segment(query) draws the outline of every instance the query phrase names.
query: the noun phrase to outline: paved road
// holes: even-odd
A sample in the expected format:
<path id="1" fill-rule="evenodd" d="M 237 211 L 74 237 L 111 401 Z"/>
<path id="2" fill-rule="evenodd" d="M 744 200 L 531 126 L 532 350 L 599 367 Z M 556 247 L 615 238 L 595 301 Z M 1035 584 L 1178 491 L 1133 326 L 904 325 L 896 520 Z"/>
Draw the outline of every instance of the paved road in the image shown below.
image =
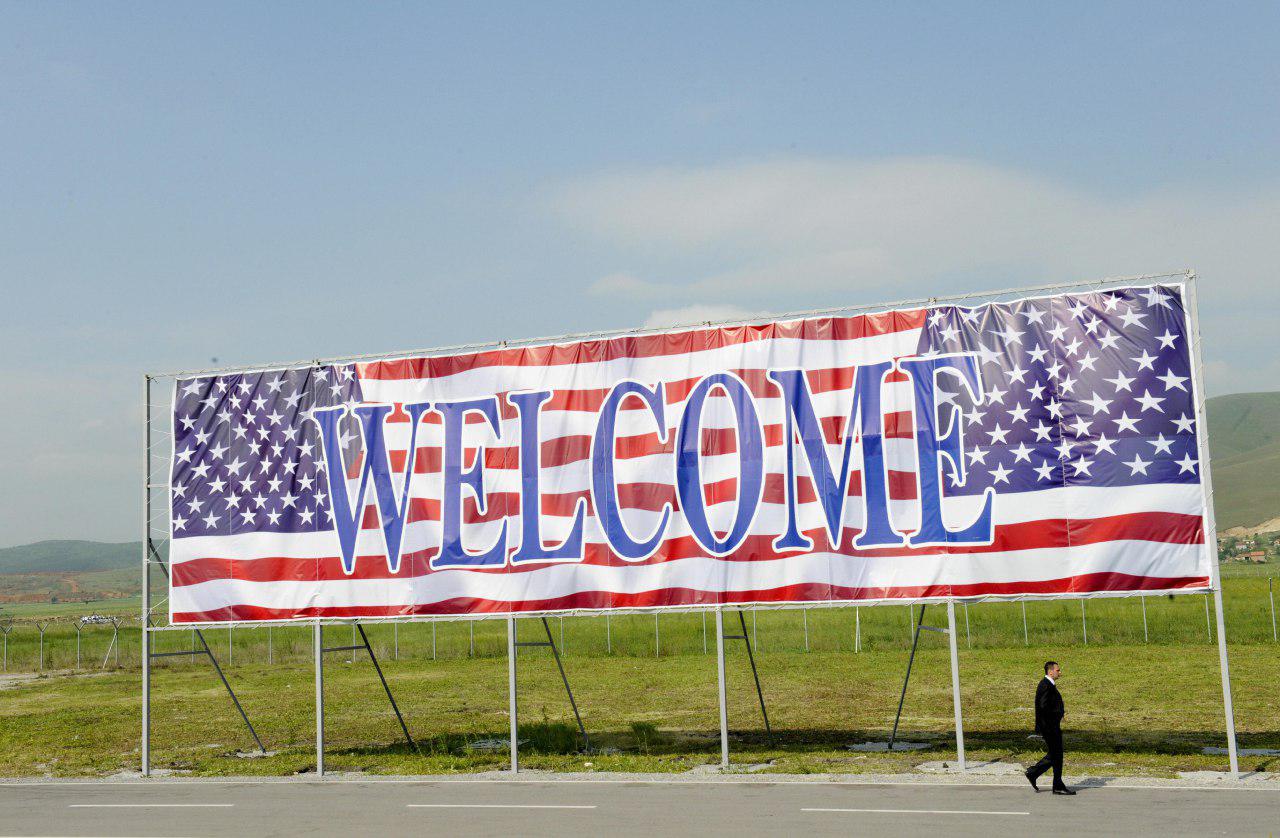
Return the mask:
<path id="1" fill-rule="evenodd" d="M 478 781 L 466 782 L 170 782 L 155 780 L 143 782 L 0 785 L 0 835 L 196 836 L 465 834 L 469 835 L 670 834 L 743 836 L 757 834 L 939 834 L 990 836 L 994 829 L 1006 834 L 1083 835 L 1148 834 L 1173 835 L 1237 834 L 1256 835 L 1280 831 L 1280 791 L 1084 788 L 1076 798 L 1059 797 L 1016 786 L 812 784 L 789 783 L 529 782 Z"/>

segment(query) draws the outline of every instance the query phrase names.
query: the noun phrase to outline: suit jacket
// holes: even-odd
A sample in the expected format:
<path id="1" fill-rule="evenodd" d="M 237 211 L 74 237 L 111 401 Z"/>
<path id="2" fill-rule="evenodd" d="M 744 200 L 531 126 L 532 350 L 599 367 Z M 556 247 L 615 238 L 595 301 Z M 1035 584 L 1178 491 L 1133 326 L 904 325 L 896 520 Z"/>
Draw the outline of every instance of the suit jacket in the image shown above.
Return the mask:
<path id="1" fill-rule="evenodd" d="M 1035 705 L 1035 730 L 1043 736 L 1050 734 L 1061 733 L 1061 721 L 1065 714 L 1065 706 L 1062 698 L 1056 686 L 1049 678 L 1045 677 L 1038 684 Z"/>

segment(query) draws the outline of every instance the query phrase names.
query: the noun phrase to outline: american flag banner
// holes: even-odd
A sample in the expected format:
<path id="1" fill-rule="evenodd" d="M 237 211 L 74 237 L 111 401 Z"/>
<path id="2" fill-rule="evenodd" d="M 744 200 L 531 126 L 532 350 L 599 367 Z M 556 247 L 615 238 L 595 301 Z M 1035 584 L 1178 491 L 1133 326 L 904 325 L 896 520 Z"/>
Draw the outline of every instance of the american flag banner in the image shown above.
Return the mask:
<path id="1" fill-rule="evenodd" d="M 1185 287 L 1169 284 L 1107 289 L 973 305 L 937 305 L 853 316 L 821 316 L 514 347 L 182 377 L 174 387 L 169 610 L 174 623 L 516 613 L 757 603 L 849 603 L 941 597 L 1036 596 L 1209 589 L 1211 565 Z"/>

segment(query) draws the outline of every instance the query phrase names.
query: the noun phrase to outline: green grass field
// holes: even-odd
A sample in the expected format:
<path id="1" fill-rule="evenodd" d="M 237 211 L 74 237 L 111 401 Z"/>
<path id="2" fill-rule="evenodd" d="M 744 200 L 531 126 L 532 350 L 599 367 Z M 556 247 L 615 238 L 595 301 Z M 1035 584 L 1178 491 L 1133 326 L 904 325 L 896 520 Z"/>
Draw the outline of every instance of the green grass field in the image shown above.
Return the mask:
<path id="1" fill-rule="evenodd" d="M 1063 660 L 1072 764 L 1077 772 L 1167 775 L 1179 770 L 1224 768 L 1225 757 L 1201 755 L 1201 747 L 1224 745 L 1216 644 L 1205 622 L 1204 596 L 1146 598 L 1148 642 L 1143 642 L 1142 599 L 1088 600 L 1088 640 L 1085 644 L 1080 601 L 1026 603 L 1026 636 L 1021 603 L 984 603 L 957 608 L 967 738 L 973 759 L 1034 760 L 1036 743 L 1029 739 L 1031 696 L 1044 658 Z M 910 643 L 912 614 L 905 605 L 868 608 L 746 612 L 776 738 L 765 739 L 742 645 L 730 643 L 730 709 L 736 761 L 768 764 L 768 772 L 855 772 L 899 770 L 954 754 L 945 637 L 925 632 L 904 713 L 903 736 L 930 744 L 924 752 L 884 754 L 849 752 L 846 744 L 888 737 Z M 521 650 L 521 697 L 528 766 L 565 770 L 682 771 L 718 758 L 713 617 L 706 618 L 696 613 L 659 616 L 637 615 L 550 619 L 596 751 L 583 755 L 554 664 L 545 650 Z M 366 657 L 333 652 L 326 657 L 331 766 L 384 774 L 471 771 L 503 767 L 506 757 L 505 622 L 374 625 L 367 629 L 423 751 L 416 753 L 397 741 L 398 729 Z M 204 631 L 273 757 L 242 758 L 253 745 L 207 660 L 181 657 L 158 660 L 154 680 L 155 766 L 200 774 L 295 773 L 313 768 L 311 628 L 295 626 Z M 137 768 L 139 631 L 122 629 L 117 670 L 109 627 L 86 627 L 81 638 L 81 674 L 75 674 L 75 633 L 61 620 L 45 632 L 45 675 L 13 680 L 0 693 L 0 776 L 100 774 Z M 1241 746 L 1280 748 L 1280 646 L 1272 638 L 1266 576 L 1241 567 L 1224 581 Z M 16 625 L 8 638 L 9 672 L 39 671 L 38 635 L 30 625 Z M 189 629 L 156 633 L 156 651 L 188 650 L 196 640 Z M 327 645 L 347 645 L 351 628 L 327 628 Z M 1275 771 L 1280 760 L 1251 757 L 1244 768 Z M 521 639 L 542 639 L 539 621 L 523 620 Z M 925 624 L 946 624 L 944 607 L 928 609 Z M 853 652 L 858 623 L 862 650 Z"/>

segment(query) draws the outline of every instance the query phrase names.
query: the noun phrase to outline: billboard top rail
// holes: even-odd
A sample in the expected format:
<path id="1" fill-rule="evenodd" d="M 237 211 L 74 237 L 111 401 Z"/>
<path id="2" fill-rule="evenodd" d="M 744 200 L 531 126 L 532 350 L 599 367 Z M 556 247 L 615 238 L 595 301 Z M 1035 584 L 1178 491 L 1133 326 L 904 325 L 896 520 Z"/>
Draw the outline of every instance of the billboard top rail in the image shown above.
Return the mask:
<path id="1" fill-rule="evenodd" d="M 848 313 L 867 313 L 942 303 L 952 304 L 968 300 L 995 300 L 1005 296 L 1073 289 L 1103 289 L 1109 286 L 1149 282 L 1162 279 L 1179 278 L 1193 282 L 1196 274 L 1193 268 L 1167 272 L 1107 277 L 1101 279 L 1060 282 L 943 296 L 932 296 L 858 306 L 843 306 L 770 314 L 760 314 L 736 319 L 697 321 L 660 327 L 646 327 L 573 333 L 550 336 L 460 344 L 431 348 L 302 359 L 280 362 L 260 363 L 146 373 L 147 380 L 167 379 L 214 374 L 227 374 L 267 369 L 297 367 L 374 359 L 385 360 L 409 357 L 421 357 L 505 348 L 553 344 L 583 340 L 667 332 L 699 327 L 740 325 Z"/>

